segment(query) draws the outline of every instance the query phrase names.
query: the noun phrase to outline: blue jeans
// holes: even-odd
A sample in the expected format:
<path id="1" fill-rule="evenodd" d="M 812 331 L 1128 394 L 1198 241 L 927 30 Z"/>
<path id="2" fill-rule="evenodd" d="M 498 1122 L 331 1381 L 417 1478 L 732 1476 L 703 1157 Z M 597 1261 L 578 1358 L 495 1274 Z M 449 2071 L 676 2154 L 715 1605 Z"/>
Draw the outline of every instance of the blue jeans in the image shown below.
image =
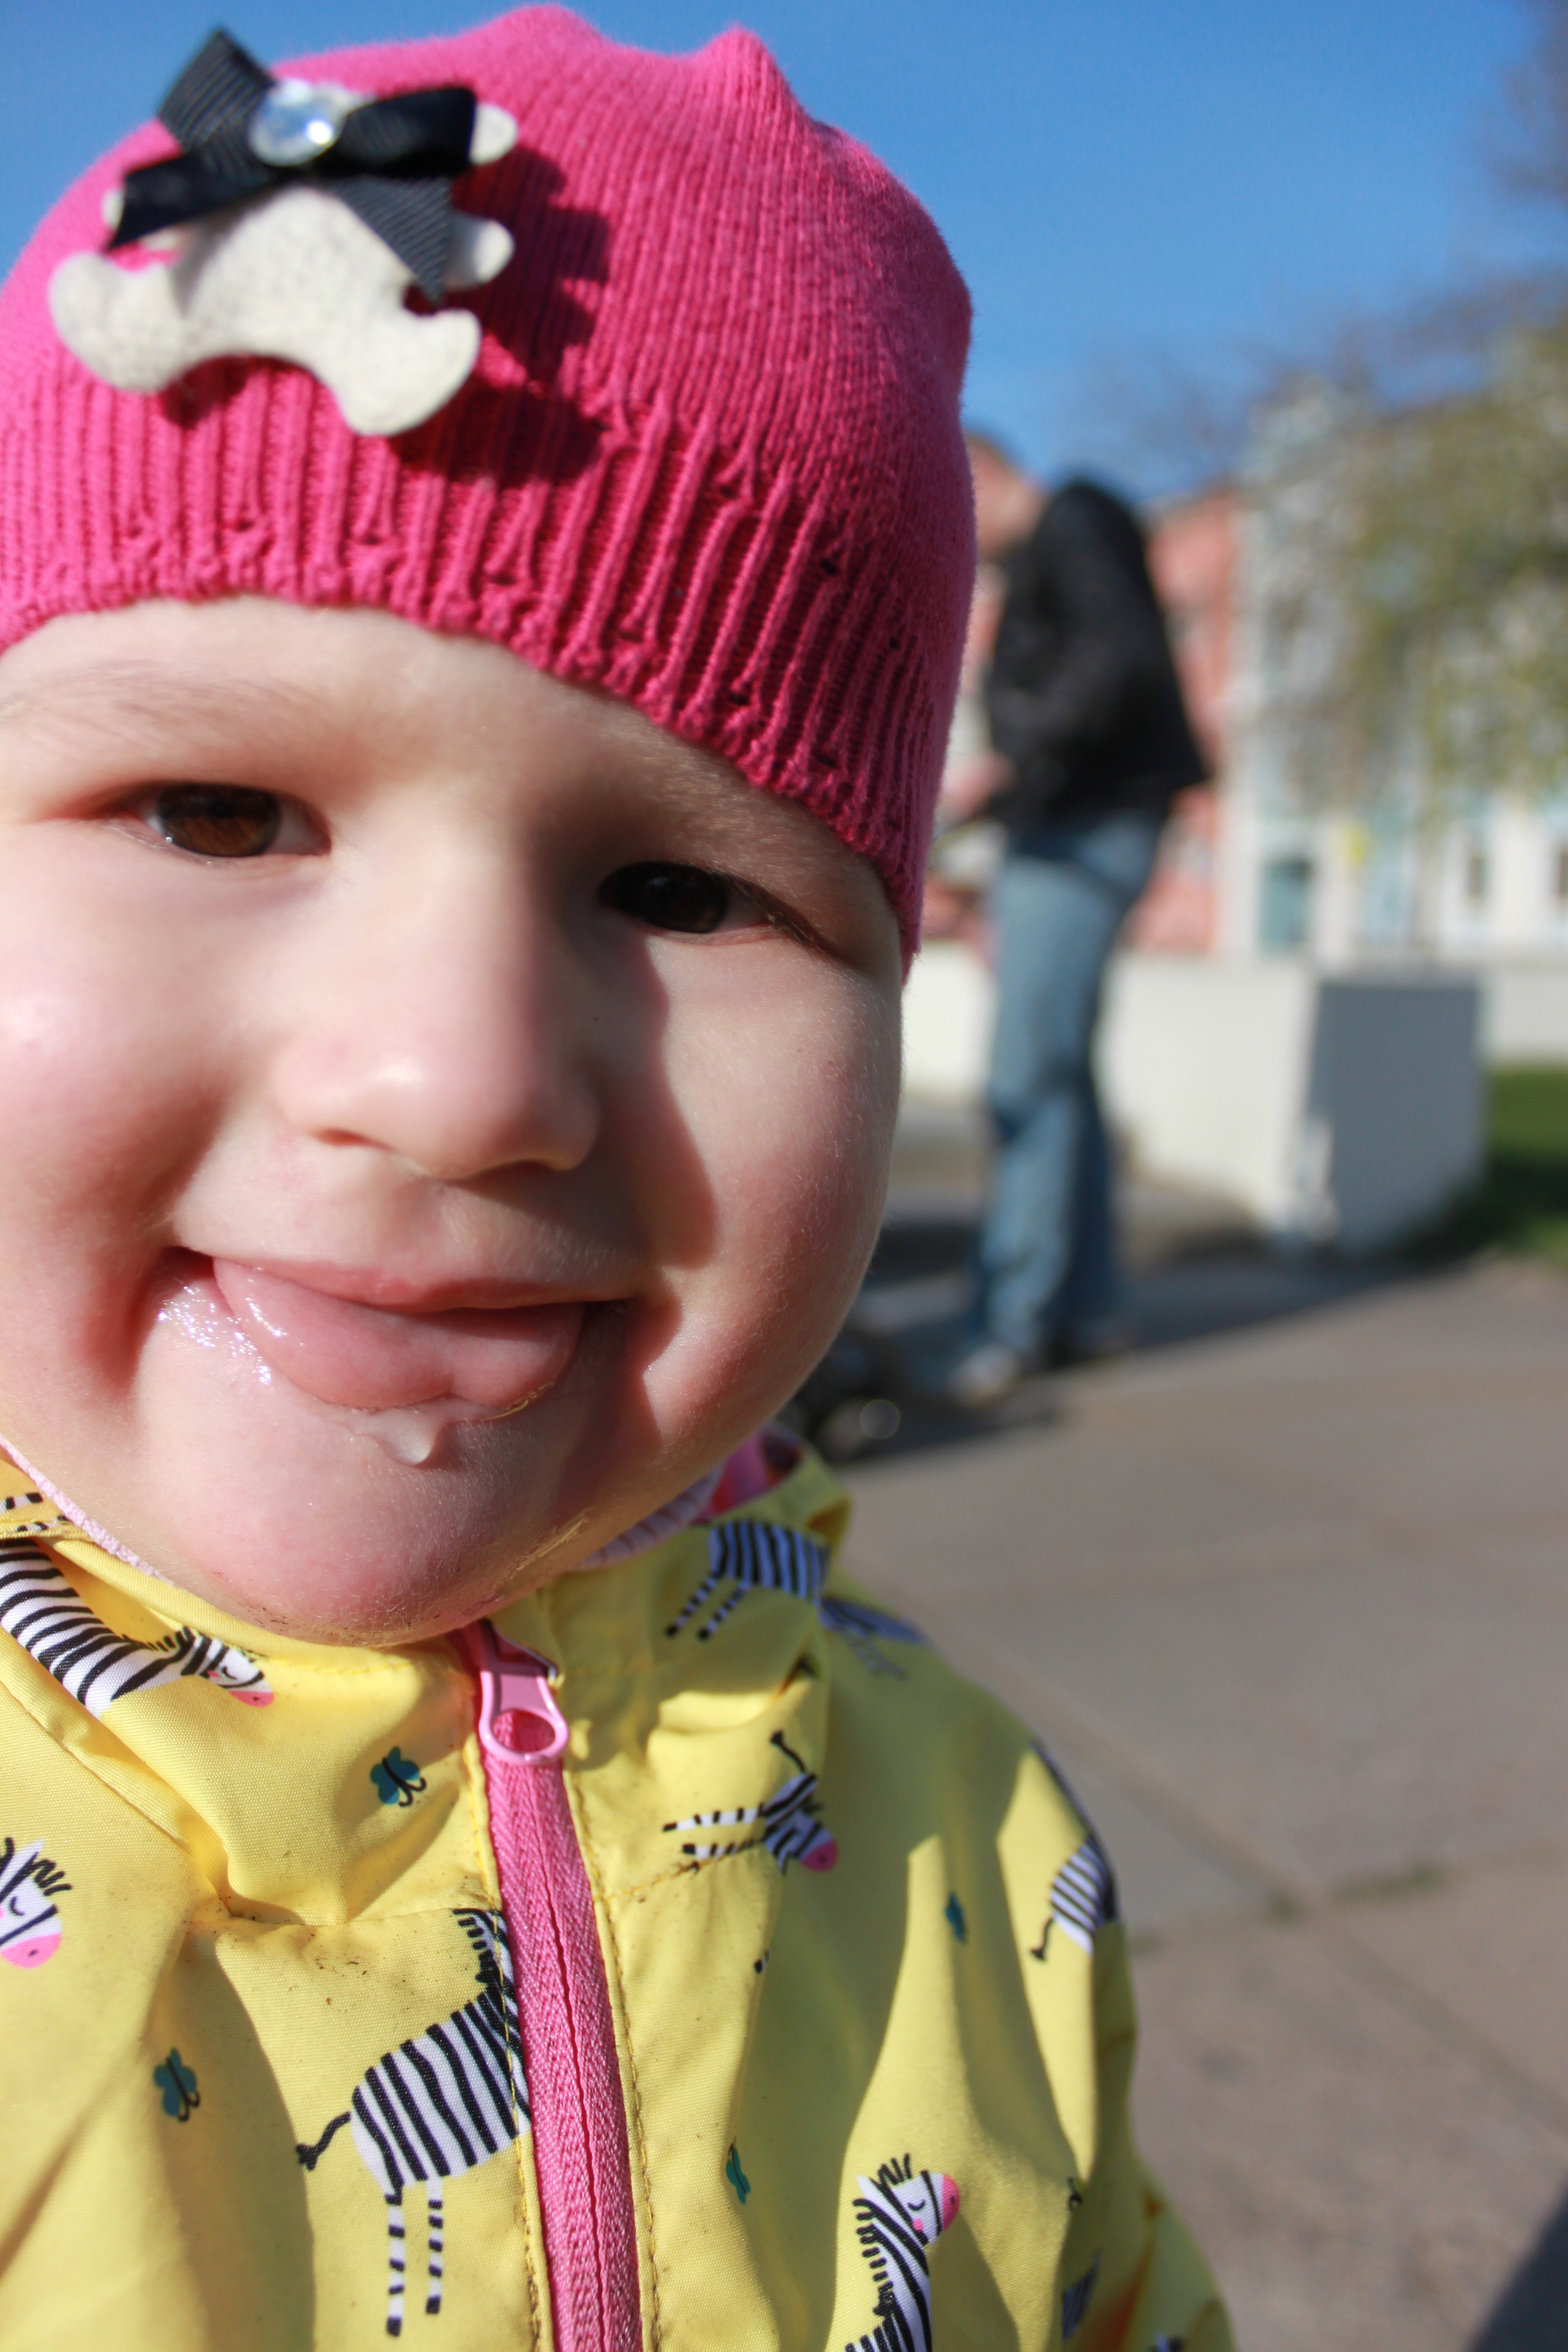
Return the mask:
<path id="1" fill-rule="evenodd" d="M 1155 816 L 1121 812 L 1096 821 L 1038 829 L 1011 845 L 991 901 L 998 948 L 998 1003 L 988 1091 L 996 1143 L 992 1202 L 981 1240 L 982 1312 L 985 1334 L 1030 1358 L 1045 1352 L 1058 1329 L 1094 1322 L 1116 1311 L 1120 1296 L 1113 1235 L 1110 1158 L 1090 1060 L 1104 968 L 1121 924 L 1151 877 L 1161 827 Z"/>

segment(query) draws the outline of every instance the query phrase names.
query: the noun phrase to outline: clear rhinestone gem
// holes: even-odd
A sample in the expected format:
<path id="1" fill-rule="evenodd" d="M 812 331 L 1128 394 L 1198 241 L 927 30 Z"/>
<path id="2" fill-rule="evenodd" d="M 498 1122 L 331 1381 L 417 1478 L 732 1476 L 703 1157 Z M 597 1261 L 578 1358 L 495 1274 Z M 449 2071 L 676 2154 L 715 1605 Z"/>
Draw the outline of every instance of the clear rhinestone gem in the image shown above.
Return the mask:
<path id="1" fill-rule="evenodd" d="M 276 167 L 299 166 L 316 160 L 335 145 L 351 106 L 346 96 L 332 89 L 289 78 L 275 84 L 259 104 L 247 125 L 247 139 L 253 152 L 262 163 Z"/>

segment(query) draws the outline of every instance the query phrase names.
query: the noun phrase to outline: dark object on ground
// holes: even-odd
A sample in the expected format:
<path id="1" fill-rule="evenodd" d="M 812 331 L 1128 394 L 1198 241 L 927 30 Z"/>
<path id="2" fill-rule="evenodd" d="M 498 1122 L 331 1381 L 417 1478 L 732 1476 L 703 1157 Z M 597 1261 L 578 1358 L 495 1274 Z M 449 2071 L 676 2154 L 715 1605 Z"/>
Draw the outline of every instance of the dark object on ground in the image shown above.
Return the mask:
<path id="1" fill-rule="evenodd" d="M 1471 2352 L 1559 2352 L 1568 2336 L 1568 2200 L 1564 2200 L 1551 2219 L 1532 2251 L 1510 2283 L 1474 2343 Z"/>

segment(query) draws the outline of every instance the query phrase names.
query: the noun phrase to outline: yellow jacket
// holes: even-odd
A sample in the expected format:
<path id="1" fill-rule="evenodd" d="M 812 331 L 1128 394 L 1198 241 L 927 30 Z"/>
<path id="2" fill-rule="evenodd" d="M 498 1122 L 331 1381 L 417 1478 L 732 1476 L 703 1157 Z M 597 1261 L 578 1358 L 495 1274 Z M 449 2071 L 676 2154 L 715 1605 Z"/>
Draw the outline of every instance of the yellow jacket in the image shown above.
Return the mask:
<path id="1" fill-rule="evenodd" d="M 390 1653 L 331 1649 L 256 1633 L 108 1557 L 0 1466 L 0 1999 L 5 2155 L 0 2168 L 0 2343 L 14 2352 L 365 2352 L 396 2331 L 436 2352 L 635 2352 L 635 2347 L 1041 2352 L 1071 2339 L 1081 2352 L 1228 2352 L 1229 2329 L 1204 2265 L 1137 2161 L 1126 2118 L 1134 2017 L 1112 1879 L 1092 1831 L 1026 1732 L 831 1570 L 848 1512 L 843 1490 L 811 1455 L 764 1496 L 616 1566 L 559 1579 L 470 1637 Z"/>

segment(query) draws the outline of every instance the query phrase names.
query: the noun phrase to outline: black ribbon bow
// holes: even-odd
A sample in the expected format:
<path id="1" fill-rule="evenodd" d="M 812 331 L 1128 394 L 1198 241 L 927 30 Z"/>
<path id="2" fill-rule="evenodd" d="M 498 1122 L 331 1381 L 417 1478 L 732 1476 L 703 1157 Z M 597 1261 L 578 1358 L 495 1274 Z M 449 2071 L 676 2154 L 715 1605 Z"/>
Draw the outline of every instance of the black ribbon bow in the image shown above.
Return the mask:
<path id="1" fill-rule="evenodd" d="M 441 300 L 451 239 L 451 182 L 468 167 L 476 112 L 474 92 L 459 86 L 433 88 L 365 103 L 347 112 L 331 145 L 295 164 L 265 161 L 251 142 L 252 124 L 278 82 L 224 31 L 217 30 L 184 68 L 158 108 L 158 119 L 182 144 L 182 154 L 128 173 L 123 186 L 123 210 L 109 244 L 111 250 L 286 185 L 299 182 L 320 186 L 348 205 L 403 261 L 431 302 Z"/>

